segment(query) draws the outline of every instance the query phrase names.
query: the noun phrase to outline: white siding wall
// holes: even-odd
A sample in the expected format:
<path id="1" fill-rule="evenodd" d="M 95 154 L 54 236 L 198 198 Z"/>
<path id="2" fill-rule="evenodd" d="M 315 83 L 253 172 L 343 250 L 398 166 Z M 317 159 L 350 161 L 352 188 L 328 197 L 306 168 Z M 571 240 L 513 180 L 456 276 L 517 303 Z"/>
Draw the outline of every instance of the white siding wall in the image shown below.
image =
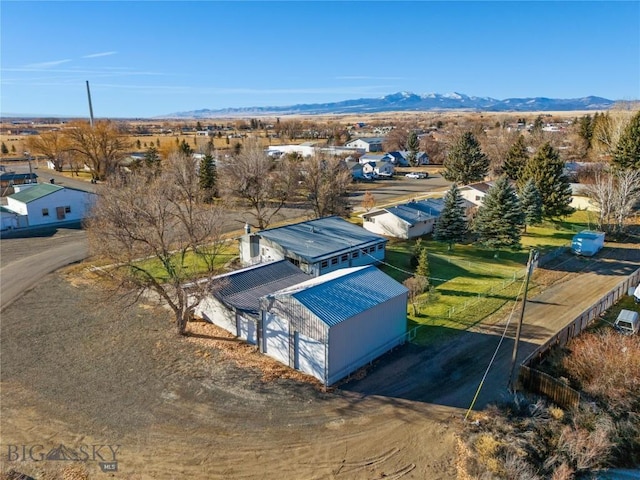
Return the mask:
<path id="1" fill-rule="evenodd" d="M 430 218 L 430 219 L 419 222 L 409 228 L 408 238 L 414 238 L 432 232 L 434 227 L 435 222 L 435 218 Z"/>
<path id="2" fill-rule="evenodd" d="M 203 299 L 195 310 L 194 314 L 218 326 L 237 336 L 235 314 L 232 310 L 228 308 L 213 297 L 208 297 Z"/>
<path id="3" fill-rule="evenodd" d="M 242 315 L 241 313 L 237 313 L 236 319 L 237 323 L 237 336 L 251 344 L 257 344 L 257 332 L 256 323 L 254 319 L 247 315 Z"/>
<path id="4" fill-rule="evenodd" d="M 478 191 L 480 190 L 461 188 L 460 193 L 461 197 L 469 201 L 478 206 L 482 205 L 485 193 Z"/>
<path id="5" fill-rule="evenodd" d="M 369 358 L 372 351 L 377 353 L 376 357 L 381 355 L 395 346 L 403 342 L 403 335 L 406 331 L 406 318 L 407 296 L 405 294 L 388 301 L 338 324 L 329 330 L 328 383 L 330 385 L 356 370 L 374 358 Z M 375 351 L 383 347 L 383 351 Z"/>
<path id="6" fill-rule="evenodd" d="M 66 221 L 76 221 L 81 220 L 87 216 L 92 204 L 93 195 L 88 193 L 67 189 L 62 189 L 28 203 L 24 203 L 16 201 L 10 197 L 7 200 L 7 207 L 14 211 L 23 215 L 28 215 L 29 221 L 29 226 L 46 225 Z M 64 218 L 58 218 L 57 208 L 62 208 Z M 66 213 L 67 206 L 69 211 Z"/>
<path id="7" fill-rule="evenodd" d="M 408 224 L 400 219 L 396 216 L 387 212 L 382 214 L 371 217 L 369 221 L 363 219 L 363 228 L 374 233 L 382 235 L 391 236 L 397 238 L 408 239 Z"/>
<path id="8" fill-rule="evenodd" d="M 281 318 L 274 314 L 269 312 L 265 312 L 263 323 L 263 353 L 289 366 L 289 325 L 288 320 Z"/>
<path id="9" fill-rule="evenodd" d="M 325 373 L 325 344 L 317 340 L 311 338 L 300 333 L 295 333 L 295 358 L 294 365 L 296 369 L 313 376 L 323 382 Z"/>

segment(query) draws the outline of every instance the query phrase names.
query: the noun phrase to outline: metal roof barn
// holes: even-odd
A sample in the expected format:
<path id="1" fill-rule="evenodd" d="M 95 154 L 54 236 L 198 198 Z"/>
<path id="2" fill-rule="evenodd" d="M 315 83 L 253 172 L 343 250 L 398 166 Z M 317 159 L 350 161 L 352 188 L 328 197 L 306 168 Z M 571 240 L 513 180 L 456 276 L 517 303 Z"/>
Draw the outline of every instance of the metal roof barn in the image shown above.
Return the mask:
<path id="1" fill-rule="evenodd" d="M 407 300 L 407 289 L 372 265 L 341 269 L 276 292 L 261 299 L 262 323 L 261 351 L 285 364 L 316 377 L 326 385 L 331 385 L 405 341 Z"/>

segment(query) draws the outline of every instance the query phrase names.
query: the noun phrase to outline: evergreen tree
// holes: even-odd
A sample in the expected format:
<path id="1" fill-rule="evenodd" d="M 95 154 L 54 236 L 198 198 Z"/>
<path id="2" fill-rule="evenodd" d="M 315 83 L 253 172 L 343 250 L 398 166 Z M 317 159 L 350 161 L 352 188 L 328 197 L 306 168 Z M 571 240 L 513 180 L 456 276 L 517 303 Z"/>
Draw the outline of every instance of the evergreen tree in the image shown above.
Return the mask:
<path id="1" fill-rule="evenodd" d="M 578 121 L 578 135 L 585 140 L 590 147 L 593 134 L 593 127 L 595 122 L 590 115 L 582 116 Z"/>
<path id="2" fill-rule="evenodd" d="M 411 166 L 417 166 L 417 156 L 419 151 L 420 143 L 417 135 L 415 131 L 412 131 L 409 135 L 407 143 L 408 150 L 408 154 L 407 159 Z"/>
<path id="3" fill-rule="evenodd" d="M 452 146 L 444 162 L 444 176 L 447 180 L 465 185 L 482 180 L 487 175 L 490 161 L 488 157 L 482 152 L 479 144 L 472 132 L 466 132 L 461 137 L 457 143 Z"/>
<path id="4" fill-rule="evenodd" d="M 522 210 L 524 217 L 524 221 L 525 233 L 527 225 L 534 225 L 538 224 L 542 221 L 543 211 L 542 199 L 534 181 L 530 178 L 521 190 L 520 201 Z"/>
<path id="5" fill-rule="evenodd" d="M 153 145 L 146 150 L 144 157 L 144 162 L 146 167 L 157 171 L 160 167 L 160 157 L 156 148 Z"/>
<path id="6" fill-rule="evenodd" d="M 4 142 L 3 141 L 0 148 L 0 152 L 5 155 L 9 153 L 9 149 L 8 148 Z"/>
<path id="7" fill-rule="evenodd" d="M 509 149 L 506 155 L 503 167 L 504 173 L 511 179 L 515 181 L 519 180 L 523 170 L 529 160 L 529 156 L 525 142 L 524 137 L 520 134 L 516 141 Z"/>
<path id="8" fill-rule="evenodd" d="M 11 150 L 12 153 L 16 153 L 16 149 L 15 145 L 12 145 Z"/>
<path id="9" fill-rule="evenodd" d="M 205 197 L 206 201 L 210 201 L 217 196 L 217 174 L 215 162 L 213 156 L 208 154 L 201 159 L 199 174 L 199 185 L 201 189 L 205 191 Z"/>
<path id="10" fill-rule="evenodd" d="M 429 279 L 430 273 L 428 255 L 427 248 L 423 246 L 420 250 L 418 257 L 418 264 L 415 273 L 416 276 L 421 277 L 425 280 L 424 288 L 428 287 L 429 283 Z"/>
<path id="11" fill-rule="evenodd" d="M 461 196 L 456 184 L 454 183 L 445 195 L 443 209 L 435 225 L 433 238 L 438 241 L 447 242 L 451 250 L 453 243 L 459 243 L 464 239 L 467 229 L 467 224 L 465 212 Z"/>
<path id="12" fill-rule="evenodd" d="M 564 172 L 564 163 L 560 158 L 556 150 L 547 142 L 540 147 L 524 169 L 519 184 L 523 186 L 529 179 L 533 180 L 541 196 L 543 207 L 543 216 L 549 218 L 560 217 L 571 213 L 575 210 L 570 206 L 572 195 L 570 183 Z"/>
<path id="13" fill-rule="evenodd" d="M 475 225 L 475 230 L 479 237 L 479 241 L 490 247 L 497 248 L 509 247 L 514 248 L 520 248 L 521 229 L 524 223 L 524 217 L 517 194 L 506 176 L 501 176 L 488 191 L 483 200 L 483 204 L 479 207 Z"/>
<path id="14" fill-rule="evenodd" d="M 187 156 L 191 156 L 194 153 L 192 147 L 183 139 L 181 143 L 179 145 L 179 150 L 184 154 Z"/>
<path id="15" fill-rule="evenodd" d="M 640 110 L 630 121 L 624 130 L 616 146 L 613 158 L 613 164 L 621 168 L 627 168 L 640 169 Z"/>

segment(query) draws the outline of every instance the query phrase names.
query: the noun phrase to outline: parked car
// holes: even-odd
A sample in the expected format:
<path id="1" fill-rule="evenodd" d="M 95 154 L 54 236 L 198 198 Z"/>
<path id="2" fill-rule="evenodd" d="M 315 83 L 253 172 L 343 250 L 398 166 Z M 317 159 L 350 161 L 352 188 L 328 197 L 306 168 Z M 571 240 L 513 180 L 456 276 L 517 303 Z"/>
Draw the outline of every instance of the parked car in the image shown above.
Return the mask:
<path id="1" fill-rule="evenodd" d="M 423 172 L 412 172 L 405 175 L 408 178 L 421 179 L 428 178 L 428 174 Z"/>
<path id="2" fill-rule="evenodd" d="M 620 311 L 620 312 L 613 326 L 619 331 L 624 334 L 630 335 L 637 334 L 640 328 L 639 313 L 634 311 L 624 309 Z"/>

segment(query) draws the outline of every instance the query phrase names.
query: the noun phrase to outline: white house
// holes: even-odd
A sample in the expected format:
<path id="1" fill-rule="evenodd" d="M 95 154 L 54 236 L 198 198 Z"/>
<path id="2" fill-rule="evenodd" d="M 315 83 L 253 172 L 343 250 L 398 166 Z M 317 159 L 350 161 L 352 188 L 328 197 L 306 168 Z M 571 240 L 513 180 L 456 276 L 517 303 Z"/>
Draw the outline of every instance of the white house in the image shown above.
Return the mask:
<path id="1" fill-rule="evenodd" d="M 80 221 L 87 217 L 95 199 L 95 194 L 75 189 L 52 184 L 37 184 L 29 186 L 23 186 L 15 193 L 7 197 L 7 203 L 6 208 L 18 215 L 26 218 L 26 224 L 21 224 L 25 226 L 38 226 L 69 222 Z"/>
<path id="2" fill-rule="evenodd" d="M 363 220 L 363 228 L 374 233 L 398 238 L 407 239 L 418 237 L 432 232 L 435 224 L 441 213 L 444 203 L 442 199 L 428 199 L 417 201 L 414 200 L 400 205 L 372 211 L 360 215 Z"/>
<path id="3" fill-rule="evenodd" d="M 362 149 L 366 152 L 379 152 L 383 151 L 383 145 L 384 138 L 380 137 L 365 137 L 352 140 L 345 143 L 345 147 L 355 148 Z"/>
<path id="4" fill-rule="evenodd" d="M 278 157 L 284 154 L 294 153 L 298 154 L 303 157 L 307 157 L 315 155 L 316 148 L 313 143 L 304 143 L 297 145 L 285 145 L 269 146 L 266 151 L 267 154 L 273 157 Z"/>
<path id="5" fill-rule="evenodd" d="M 337 216 L 331 216 L 243 235 L 239 240 L 240 260 L 243 265 L 287 259 L 306 273 L 317 276 L 342 268 L 356 266 L 374 264 L 384 260 L 387 239 L 379 235 L 372 233 Z"/>
<path id="6" fill-rule="evenodd" d="M 215 287 L 210 295 L 202 300 L 195 310 L 195 315 L 228 331 L 234 335 L 252 344 L 258 344 L 258 339 L 260 312 L 260 298 L 264 296 L 299 283 L 310 278 L 288 260 L 281 261 L 255 265 L 218 276 L 214 280 Z"/>
<path id="7" fill-rule="evenodd" d="M 489 189 L 493 186 L 494 182 L 479 182 L 471 184 L 461 187 L 459 190 L 461 197 L 477 206 L 481 206 L 486 195 Z"/>
<path id="8" fill-rule="evenodd" d="M 261 299 L 262 338 L 260 342 L 260 348 L 262 352 L 291 367 L 313 376 L 326 385 L 331 385 L 405 341 L 406 327 L 407 289 L 372 265 L 338 270 L 266 296 Z"/>
<path id="9" fill-rule="evenodd" d="M 376 162 L 370 162 L 363 164 L 362 170 L 364 175 L 385 176 L 392 176 L 395 170 L 394 166 L 390 162 L 384 161 L 378 161 Z"/>

